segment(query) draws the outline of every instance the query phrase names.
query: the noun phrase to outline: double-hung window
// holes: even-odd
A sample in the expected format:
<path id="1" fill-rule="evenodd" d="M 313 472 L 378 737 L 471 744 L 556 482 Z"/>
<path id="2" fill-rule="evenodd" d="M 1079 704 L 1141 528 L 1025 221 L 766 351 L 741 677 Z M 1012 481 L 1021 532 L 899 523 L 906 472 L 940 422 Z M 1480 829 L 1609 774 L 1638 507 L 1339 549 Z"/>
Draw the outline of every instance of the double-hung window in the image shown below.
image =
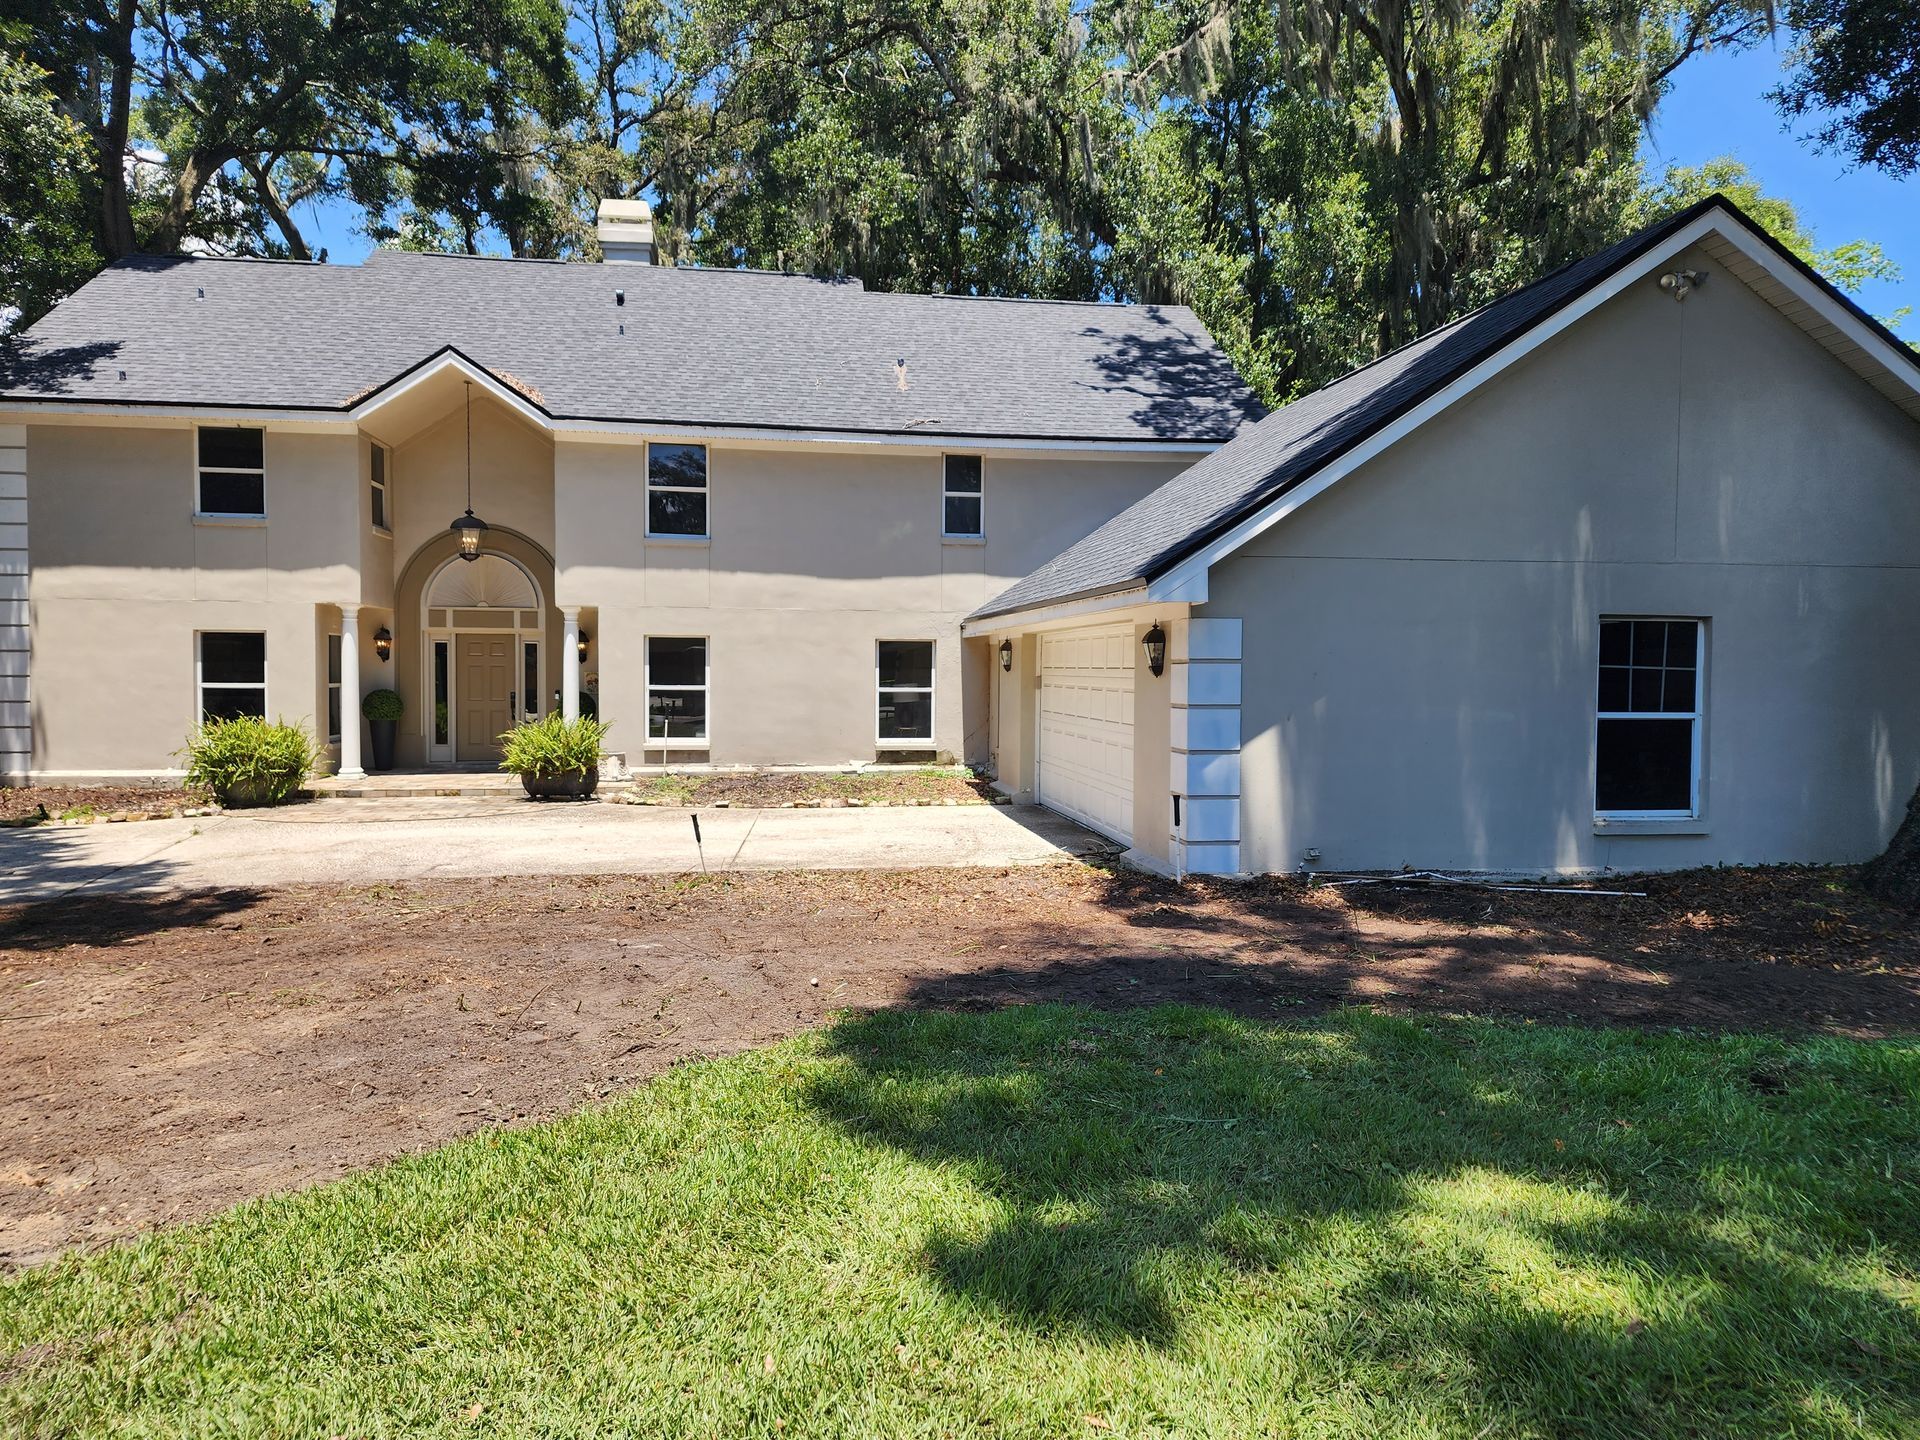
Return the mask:
<path id="1" fill-rule="evenodd" d="M 1675 819 L 1699 814 L 1704 641 L 1705 622 L 1697 619 L 1637 618 L 1601 620 L 1596 734 L 1595 813 L 1605 819 Z"/>
<path id="2" fill-rule="evenodd" d="M 933 739 L 934 644 L 930 641 L 881 641 L 877 644 L 877 738 L 882 746 L 898 746 L 918 741 L 911 748 L 923 748 Z"/>
<path id="3" fill-rule="evenodd" d="M 342 696 L 343 664 L 342 637 L 338 634 L 329 634 L 327 638 L 327 736 L 330 741 L 339 741 L 342 731 Z"/>
<path id="4" fill-rule="evenodd" d="M 647 534 L 657 537 L 702 539 L 708 535 L 707 447 L 698 444 L 650 443 L 647 448 L 648 490 Z"/>
<path id="5" fill-rule="evenodd" d="M 203 632 L 198 635 L 197 680 L 199 712 L 202 719 L 224 719 L 246 716 L 264 719 L 266 679 L 264 634 L 255 632 Z"/>
<path id="6" fill-rule="evenodd" d="M 703 638 L 649 637 L 647 648 L 648 740 L 669 746 L 675 742 L 705 742 L 707 738 L 708 662 L 708 641 Z"/>
<path id="7" fill-rule="evenodd" d="M 197 432 L 198 491 L 196 500 L 198 512 L 205 516 L 259 518 L 265 517 L 263 430 L 242 428 L 202 427 Z"/>
<path id="8" fill-rule="evenodd" d="M 943 509 L 943 534 L 949 538 L 976 538 L 983 535 L 982 458 L 978 455 L 948 454 L 944 458 Z"/>
<path id="9" fill-rule="evenodd" d="M 388 531 L 390 527 L 388 500 L 388 457 L 385 448 L 376 444 L 371 449 L 370 517 L 372 526 L 379 531 Z"/>

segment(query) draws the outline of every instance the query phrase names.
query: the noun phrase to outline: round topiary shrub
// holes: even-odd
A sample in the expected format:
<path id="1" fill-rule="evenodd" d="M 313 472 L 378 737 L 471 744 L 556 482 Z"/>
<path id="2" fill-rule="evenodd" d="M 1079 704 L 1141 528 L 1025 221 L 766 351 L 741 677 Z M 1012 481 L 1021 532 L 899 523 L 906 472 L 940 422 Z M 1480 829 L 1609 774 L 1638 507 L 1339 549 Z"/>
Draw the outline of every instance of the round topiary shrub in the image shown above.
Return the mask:
<path id="1" fill-rule="evenodd" d="M 318 763 L 319 753 L 311 734 L 298 725 L 246 716 L 205 721 L 190 738 L 182 753 L 186 759 L 187 788 L 208 794 L 224 807 L 239 808 L 285 803 L 303 789 Z"/>
<path id="2" fill-rule="evenodd" d="M 404 715 L 404 703 L 401 696 L 392 689 L 375 689 L 364 696 L 361 706 L 362 712 L 367 719 L 377 721 L 398 721 Z"/>

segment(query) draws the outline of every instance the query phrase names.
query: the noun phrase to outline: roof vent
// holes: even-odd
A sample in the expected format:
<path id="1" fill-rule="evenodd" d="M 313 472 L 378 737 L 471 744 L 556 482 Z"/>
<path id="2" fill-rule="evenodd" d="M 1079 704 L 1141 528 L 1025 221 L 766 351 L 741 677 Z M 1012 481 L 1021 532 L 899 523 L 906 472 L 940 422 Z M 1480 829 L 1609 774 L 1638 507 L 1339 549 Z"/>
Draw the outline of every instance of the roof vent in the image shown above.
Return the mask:
<path id="1" fill-rule="evenodd" d="M 596 230 L 604 261 L 611 263 L 652 264 L 655 256 L 651 206 L 643 200 L 603 199 L 598 206 Z"/>

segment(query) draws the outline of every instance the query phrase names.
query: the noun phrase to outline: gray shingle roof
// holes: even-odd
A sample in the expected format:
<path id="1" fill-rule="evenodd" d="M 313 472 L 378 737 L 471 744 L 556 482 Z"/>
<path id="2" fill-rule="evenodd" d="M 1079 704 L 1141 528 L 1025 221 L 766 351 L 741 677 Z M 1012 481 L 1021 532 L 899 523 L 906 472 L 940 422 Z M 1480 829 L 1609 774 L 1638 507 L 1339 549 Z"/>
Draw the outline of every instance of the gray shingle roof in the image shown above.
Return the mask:
<path id="1" fill-rule="evenodd" d="M 9 399 L 336 410 L 448 347 L 531 391 L 552 417 L 686 425 L 1101 441 L 1222 441 L 1261 411 L 1211 337 L 1188 308 L 1010 301 L 865 292 L 858 284 L 754 272 L 486 259 L 377 251 L 361 266 L 183 257 L 136 257 L 111 266 L 30 330 L 10 357 L 0 355 L 0 404 Z M 905 359 L 908 389 L 899 388 L 896 361 Z"/>
<path id="2" fill-rule="evenodd" d="M 1723 197 L 1713 196 L 1586 259 L 1567 266 L 1285 406 L 1157 489 L 976 611 L 969 619 L 981 619 L 1145 585 L 1364 441 L 1642 254 L 1716 206 L 1731 213 L 1770 244 L 1777 254 L 1815 279 L 1820 279 Z M 1822 280 L 1828 291 L 1883 335 L 1885 330 Z"/>

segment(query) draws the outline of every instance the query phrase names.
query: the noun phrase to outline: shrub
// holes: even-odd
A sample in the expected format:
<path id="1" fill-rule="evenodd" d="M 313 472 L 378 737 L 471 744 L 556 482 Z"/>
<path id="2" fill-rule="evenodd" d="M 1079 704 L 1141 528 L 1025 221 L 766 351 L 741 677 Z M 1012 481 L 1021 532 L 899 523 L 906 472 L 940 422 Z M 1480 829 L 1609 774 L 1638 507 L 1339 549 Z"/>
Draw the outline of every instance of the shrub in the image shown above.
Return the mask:
<path id="1" fill-rule="evenodd" d="M 250 717 L 205 720 L 181 752 L 187 760 L 187 787 L 209 794 L 223 805 L 240 806 L 284 803 L 302 789 L 318 764 L 319 752 L 313 738 L 302 726 Z"/>
<path id="2" fill-rule="evenodd" d="M 537 720 L 523 722 L 500 737 L 503 745 L 502 770 L 538 778 L 591 774 L 597 772 L 602 742 L 609 727 L 598 719 L 584 715 L 570 723 L 556 710 Z"/>
<path id="3" fill-rule="evenodd" d="M 398 721 L 404 715 L 404 702 L 398 693 L 390 689 L 377 689 L 370 692 L 363 698 L 361 706 L 362 712 L 367 719 L 376 721 L 387 720 Z"/>

